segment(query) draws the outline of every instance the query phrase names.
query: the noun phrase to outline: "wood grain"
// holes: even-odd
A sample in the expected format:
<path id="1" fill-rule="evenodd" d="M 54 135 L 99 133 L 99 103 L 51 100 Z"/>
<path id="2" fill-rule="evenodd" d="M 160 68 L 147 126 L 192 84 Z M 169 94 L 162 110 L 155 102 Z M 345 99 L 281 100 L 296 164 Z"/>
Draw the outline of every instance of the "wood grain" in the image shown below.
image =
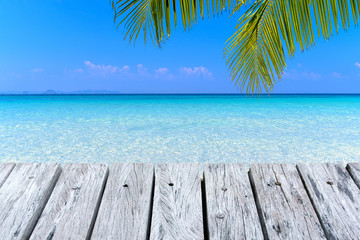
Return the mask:
<path id="1" fill-rule="evenodd" d="M 31 233 L 48 200 L 50 195 L 61 172 L 61 168 L 59 164 L 51 163 L 32 164 L 28 163 L 23 164 L 21 163 L 14 168 L 12 172 L 4 183 L 0 190 L 0 202 L 2 205 L 0 209 L 0 240 L 21 239 L 27 239 Z"/>
<path id="2" fill-rule="evenodd" d="M 132 163 L 117 163 L 110 166 L 109 176 L 97 219 L 91 239 L 102 240 L 110 240 L 114 239 L 118 240 L 147 239 L 150 225 L 152 196 L 154 173 L 154 168 L 152 164 Z"/>
<path id="3" fill-rule="evenodd" d="M 328 239 L 359 239 L 360 233 L 360 191 L 353 180 L 350 175 L 342 165 L 338 164 L 328 164 L 302 163 L 297 165 L 310 197 L 319 217 Z"/>
<path id="4" fill-rule="evenodd" d="M 31 236 L 30 240 L 47 239 L 58 240 L 71 239 L 75 240 L 80 239 L 88 239 L 90 236 L 104 187 L 108 171 L 107 164 L 69 164 L 66 165 L 42 214 Z"/>
<path id="5" fill-rule="evenodd" d="M 248 173 L 249 167 L 242 164 L 209 164 L 204 166 L 204 176 L 206 199 L 207 218 L 209 237 L 210 240 L 263 239 L 263 235 L 259 218 L 249 179 Z"/>
<path id="6" fill-rule="evenodd" d="M 176 164 L 160 164 L 155 167 L 155 190 L 154 197 L 152 221 L 150 239 L 183 240 L 193 240 L 204 239 L 201 191 L 201 183 L 199 173 L 199 168 L 198 164 L 192 163 L 180 163 Z"/>
<path id="7" fill-rule="evenodd" d="M 262 223 L 266 230 L 265 237 L 269 239 L 326 239 L 320 223 L 304 187 L 295 165 L 287 164 L 251 164 L 250 177 L 253 184 Z"/>
<path id="8" fill-rule="evenodd" d="M 8 177 L 11 172 L 15 166 L 15 164 L 13 163 L 4 163 L 0 164 L 0 188 Z"/>
<path id="9" fill-rule="evenodd" d="M 346 167 L 348 171 L 353 179 L 355 183 L 358 187 L 359 189 L 360 187 L 360 163 L 348 163 Z"/>

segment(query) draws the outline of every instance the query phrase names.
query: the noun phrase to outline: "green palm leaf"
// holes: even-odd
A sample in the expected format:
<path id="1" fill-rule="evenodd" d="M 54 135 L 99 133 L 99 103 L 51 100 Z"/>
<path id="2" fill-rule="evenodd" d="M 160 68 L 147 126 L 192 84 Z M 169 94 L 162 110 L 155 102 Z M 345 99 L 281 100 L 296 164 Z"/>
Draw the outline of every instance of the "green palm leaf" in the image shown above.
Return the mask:
<path id="1" fill-rule="evenodd" d="M 204 16 L 204 12 L 207 12 L 208 18 L 211 10 L 210 7 L 211 4 L 213 14 L 217 13 L 218 14 L 225 11 L 232 11 L 233 5 L 241 6 L 248 0 L 212 0 L 212 3 L 208 0 L 204 4 L 204 0 L 117 0 L 111 0 L 112 7 L 115 13 L 114 20 L 117 24 L 117 28 L 122 25 L 125 30 L 125 38 L 135 42 L 141 32 L 143 30 L 145 42 L 149 36 L 153 42 L 159 46 L 170 36 L 172 26 L 173 27 L 177 28 L 178 15 L 180 15 L 184 30 L 191 28 L 193 24 L 197 22 L 199 13 L 202 20 Z"/>
<path id="2" fill-rule="evenodd" d="M 265 91 L 268 92 L 272 90 L 276 80 L 280 78 L 286 67 L 284 45 L 290 57 L 294 55 L 296 44 L 299 44 L 301 52 L 315 45 L 315 32 L 314 27 L 316 27 L 318 35 L 328 39 L 332 36 L 334 31 L 338 32 L 339 26 L 339 19 L 345 31 L 350 26 L 350 13 L 354 21 L 354 24 L 357 25 L 360 12 L 360 0 L 292 0 L 287 1 L 283 0 L 256 0 L 250 8 L 239 20 L 235 34 L 228 40 L 225 52 L 231 73 L 231 77 L 238 87 L 252 93 Z"/>
<path id="3" fill-rule="evenodd" d="M 199 13 L 202 20 L 206 11 L 208 18 L 211 11 L 214 15 L 226 11 L 233 13 L 240 10 L 245 3 L 252 3 L 251 7 L 240 18 L 234 34 L 228 41 L 224 51 L 226 56 L 232 79 L 238 88 L 249 93 L 260 92 L 264 91 L 268 92 L 272 91 L 275 83 L 281 76 L 286 67 L 286 56 L 284 45 L 289 56 L 293 57 L 297 43 L 302 51 L 315 45 L 315 33 L 327 39 L 338 31 L 340 23 L 343 29 L 347 30 L 350 24 L 350 17 L 356 26 L 360 15 L 360 0 L 235 0 L 185 0 L 111 0 L 115 15 L 115 21 L 118 27 L 122 25 L 125 30 L 125 37 L 135 42 L 142 30 L 146 41 L 148 37 L 159 47 L 170 35 L 172 27 L 176 28 L 178 16 L 181 17 L 184 30 L 189 29 L 197 22 Z"/>

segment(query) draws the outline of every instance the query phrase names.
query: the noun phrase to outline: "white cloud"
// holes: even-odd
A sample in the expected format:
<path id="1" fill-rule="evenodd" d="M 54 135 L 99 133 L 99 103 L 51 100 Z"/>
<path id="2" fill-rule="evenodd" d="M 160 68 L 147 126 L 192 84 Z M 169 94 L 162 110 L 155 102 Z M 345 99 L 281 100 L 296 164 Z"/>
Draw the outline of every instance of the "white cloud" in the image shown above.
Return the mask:
<path id="1" fill-rule="evenodd" d="M 337 72 L 333 72 L 332 75 L 332 76 L 336 78 L 340 78 L 343 76 L 341 74 Z"/>
<path id="2" fill-rule="evenodd" d="M 131 71 L 130 65 L 119 66 L 113 65 L 95 64 L 90 61 L 86 60 L 84 63 L 84 67 L 69 71 L 65 70 L 65 72 L 70 73 L 76 73 L 80 74 L 82 73 L 86 74 L 90 76 L 97 77 L 101 76 L 102 77 L 119 77 L 126 76 L 127 79 L 133 79 L 138 80 L 146 78 L 158 79 L 163 80 L 170 80 L 177 79 L 181 77 L 198 77 L 209 79 L 213 79 L 213 74 L 206 68 L 202 66 L 196 67 L 181 67 L 176 73 L 172 73 L 167 67 L 161 67 L 153 69 L 148 69 L 142 64 L 137 64 L 135 70 Z"/>
<path id="3" fill-rule="evenodd" d="M 146 68 L 144 68 L 143 64 L 138 64 L 137 67 L 138 72 L 144 71 Z"/>
<path id="4" fill-rule="evenodd" d="M 155 72 L 155 76 L 156 78 L 169 79 L 176 79 L 176 76 L 175 76 L 169 72 L 168 68 L 164 67 L 162 67 L 157 69 L 153 72 Z"/>
<path id="5" fill-rule="evenodd" d="M 356 67 L 360 68 L 360 63 L 358 62 L 356 62 L 355 65 Z"/>
<path id="6" fill-rule="evenodd" d="M 78 69 L 76 69 L 71 72 L 79 73 L 83 73 L 84 71 L 84 69 L 80 68 Z"/>
<path id="7" fill-rule="evenodd" d="M 314 72 L 304 71 L 298 71 L 293 69 L 288 71 L 287 71 L 283 73 L 282 78 L 285 79 L 290 79 L 294 80 L 301 79 L 306 79 L 317 80 L 322 78 L 322 75 Z"/>
<path id="8" fill-rule="evenodd" d="M 89 61 L 84 61 L 85 67 L 86 65 L 89 69 L 93 70 L 97 70 L 103 72 L 105 72 L 114 73 L 118 71 L 118 67 L 117 66 L 107 65 L 108 66 L 104 65 L 96 65 L 92 63 Z"/>
<path id="9" fill-rule="evenodd" d="M 159 68 L 155 70 L 155 73 L 161 75 L 167 74 L 169 71 L 167 68 L 163 67 L 164 68 Z"/>
<path id="10" fill-rule="evenodd" d="M 131 69 L 130 68 L 128 65 L 124 65 L 124 66 L 120 68 L 121 67 L 110 65 L 101 65 L 99 64 L 97 65 L 89 61 L 84 61 L 85 66 L 91 71 L 96 72 L 103 74 L 116 73 L 123 72 L 127 72 Z"/>
<path id="11" fill-rule="evenodd" d="M 137 67 L 137 73 L 140 77 L 145 78 L 149 78 L 153 76 L 148 72 L 148 68 L 146 68 L 142 65 L 144 64 L 138 64 Z"/>
<path id="12" fill-rule="evenodd" d="M 149 70 L 142 65 L 143 64 L 138 64 L 137 67 L 137 72 L 141 74 L 146 72 Z"/>
<path id="13" fill-rule="evenodd" d="M 200 67 L 182 67 L 180 70 L 180 72 L 185 74 L 186 76 L 191 77 L 202 77 L 210 79 L 213 77 L 213 74 L 206 68 L 202 66 L 198 66 Z"/>
<path id="14" fill-rule="evenodd" d="M 323 75 L 313 72 L 308 72 L 306 71 L 302 73 L 302 76 L 309 79 L 317 80 L 323 77 L 321 76 Z"/>
<path id="15" fill-rule="evenodd" d="M 295 70 L 289 70 L 291 71 L 287 71 L 283 73 L 282 78 L 285 79 L 297 79 L 298 75 L 297 71 Z"/>
<path id="16" fill-rule="evenodd" d="M 44 69 L 40 68 L 34 68 L 36 69 L 32 69 L 31 72 L 37 73 L 40 72 L 44 72 Z"/>
<path id="17" fill-rule="evenodd" d="M 350 77 L 348 75 L 344 75 L 340 73 L 336 72 L 333 72 L 332 75 L 332 77 L 339 79 L 347 79 Z"/>
<path id="18" fill-rule="evenodd" d="M 119 71 L 120 72 L 126 72 L 130 70 L 130 67 L 128 65 L 124 65 Z"/>

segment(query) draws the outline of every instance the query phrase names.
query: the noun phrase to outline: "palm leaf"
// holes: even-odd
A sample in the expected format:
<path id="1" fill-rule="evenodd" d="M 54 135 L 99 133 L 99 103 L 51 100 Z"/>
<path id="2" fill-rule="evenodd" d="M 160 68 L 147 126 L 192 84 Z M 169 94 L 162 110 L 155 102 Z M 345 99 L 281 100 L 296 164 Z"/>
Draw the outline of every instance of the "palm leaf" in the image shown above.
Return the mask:
<path id="1" fill-rule="evenodd" d="M 239 19 L 239 23 L 236 27 L 236 31 L 228 41 L 225 49 L 225 53 L 231 74 L 232 79 L 240 89 L 245 89 L 249 93 L 260 92 L 264 91 L 268 92 L 272 90 L 277 79 L 281 79 L 281 76 L 286 67 L 284 45 L 286 45 L 287 54 L 291 57 L 295 54 L 296 44 L 299 44 L 301 52 L 315 45 L 315 33 L 314 27 L 316 27 L 318 36 L 328 39 L 333 35 L 334 31 L 338 32 L 340 20 L 343 29 L 347 30 L 350 24 L 350 16 L 352 17 L 355 25 L 357 25 L 360 12 L 360 0 L 256 0 L 252 5 L 248 11 Z"/>
<path id="2" fill-rule="evenodd" d="M 169 37 L 173 27 L 177 27 L 178 16 L 181 20 L 184 30 L 190 29 L 198 20 L 198 13 L 202 19 L 206 14 L 209 18 L 211 12 L 213 15 L 228 11 L 233 13 L 238 11 L 247 2 L 252 3 L 251 7 L 242 15 L 236 27 L 236 31 L 228 41 L 224 51 L 231 74 L 232 79 L 238 88 L 249 93 L 260 92 L 264 91 L 268 92 L 272 91 L 276 81 L 281 79 L 281 76 L 286 68 L 286 54 L 284 48 L 290 57 L 294 56 L 296 45 L 300 46 L 301 52 L 315 45 L 315 34 L 328 40 L 340 27 L 340 22 L 343 29 L 349 29 L 351 18 L 356 26 L 360 16 L 360 0 L 232 0 L 180 0 L 110 0 L 115 14 L 114 20 L 118 27 L 122 25 L 125 31 L 125 37 L 134 42 L 143 31 L 145 43 L 149 36 L 154 44 L 160 46 Z"/>
<path id="3" fill-rule="evenodd" d="M 204 4 L 204 0 L 122 0 L 111 0 L 112 7 L 114 11 L 114 20 L 118 27 L 123 26 L 125 33 L 125 38 L 135 42 L 141 32 L 143 30 L 145 42 L 149 36 L 155 44 L 159 46 L 169 37 L 172 29 L 177 27 L 178 14 L 179 16 L 180 14 L 184 30 L 190 29 L 194 23 L 198 22 L 198 13 L 203 20 L 204 12 L 207 12 L 208 18 L 210 14 L 210 5 L 212 5 L 212 11 L 214 15 L 226 11 L 232 11 L 232 6 L 240 6 L 250 0 L 212 0 L 212 3 L 208 0 Z"/>

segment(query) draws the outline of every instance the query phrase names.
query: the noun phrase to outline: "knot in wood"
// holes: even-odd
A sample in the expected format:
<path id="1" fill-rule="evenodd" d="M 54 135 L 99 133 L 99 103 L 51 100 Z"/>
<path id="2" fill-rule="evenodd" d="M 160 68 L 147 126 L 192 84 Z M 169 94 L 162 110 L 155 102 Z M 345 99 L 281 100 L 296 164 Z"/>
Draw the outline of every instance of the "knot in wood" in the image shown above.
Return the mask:
<path id="1" fill-rule="evenodd" d="M 216 218 L 223 219 L 225 216 L 225 214 L 223 213 L 217 213 L 216 216 Z"/>
<path id="2" fill-rule="evenodd" d="M 330 185 L 333 185 L 333 183 L 334 182 L 330 181 L 325 182 Z"/>
<path id="3" fill-rule="evenodd" d="M 169 183 L 169 187 L 170 185 L 171 187 L 175 185 L 173 183 Z"/>
<path id="4" fill-rule="evenodd" d="M 276 186 L 281 186 L 281 183 L 277 181 L 275 183 Z"/>
<path id="5" fill-rule="evenodd" d="M 73 186 L 72 189 L 75 190 L 80 190 L 81 187 L 79 186 Z"/>
<path id="6" fill-rule="evenodd" d="M 226 190 L 227 192 L 227 188 L 226 187 L 222 187 L 221 190 L 225 192 Z"/>
<path id="7" fill-rule="evenodd" d="M 129 186 L 126 184 L 124 184 L 123 187 L 127 188 Z"/>

